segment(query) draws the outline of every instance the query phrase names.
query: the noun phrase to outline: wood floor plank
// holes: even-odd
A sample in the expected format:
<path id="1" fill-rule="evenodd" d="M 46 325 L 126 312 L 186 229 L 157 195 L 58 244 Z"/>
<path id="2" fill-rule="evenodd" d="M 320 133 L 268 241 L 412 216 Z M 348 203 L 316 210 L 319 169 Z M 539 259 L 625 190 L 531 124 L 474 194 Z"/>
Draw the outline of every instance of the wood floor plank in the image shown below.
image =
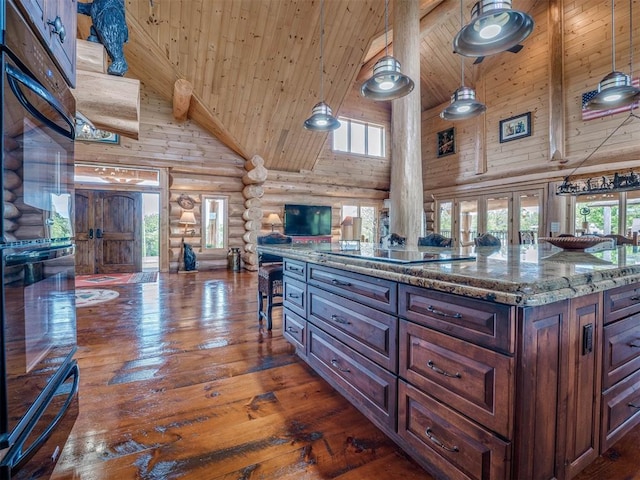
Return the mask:
<path id="1" fill-rule="evenodd" d="M 219 271 L 187 275 L 161 274 L 157 283 L 119 285 L 112 288 L 120 293 L 117 299 L 92 307 L 78 309 L 78 360 L 81 372 L 79 416 L 51 480 L 210 480 L 285 480 L 432 479 L 416 463 L 294 354 L 294 349 L 281 334 L 281 309 L 275 309 L 273 333 L 259 329 L 257 318 L 257 273 Z M 577 480 L 640 480 L 635 466 L 640 442 L 639 427 L 580 475 Z"/>

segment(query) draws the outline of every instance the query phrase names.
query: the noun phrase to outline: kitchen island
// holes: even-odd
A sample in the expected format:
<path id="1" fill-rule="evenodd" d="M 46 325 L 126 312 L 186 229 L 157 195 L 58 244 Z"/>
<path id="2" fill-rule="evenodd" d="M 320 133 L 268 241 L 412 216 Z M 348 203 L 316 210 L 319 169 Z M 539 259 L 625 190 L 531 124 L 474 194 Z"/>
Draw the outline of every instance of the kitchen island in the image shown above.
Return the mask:
<path id="1" fill-rule="evenodd" d="M 436 478 L 519 479 L 571 479 L 640 421 L 640 254 L 635 247 L 595 248 L 593 252 L 561 250 L 546 244 L 494 249 L 488 247 L 463 250 L 432 248 L 381 250 L 373 245 L 321 245 L 263 246 L 259 250 L 283 256 L 283 334 L 296 348 L 296 353 Z"/>

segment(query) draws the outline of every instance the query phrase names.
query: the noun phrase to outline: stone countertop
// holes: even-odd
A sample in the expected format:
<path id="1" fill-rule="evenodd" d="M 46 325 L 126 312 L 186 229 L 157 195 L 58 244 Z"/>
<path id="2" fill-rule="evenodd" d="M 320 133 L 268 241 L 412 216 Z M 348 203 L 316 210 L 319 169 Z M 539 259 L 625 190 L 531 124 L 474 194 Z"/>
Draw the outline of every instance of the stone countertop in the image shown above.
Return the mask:
<path id="1" fill-rule="evenodd" d="M 340 244 L 292 245 L 259 245 L 259 251 L 278 255 L 288 258 L 332 267 L 385 279 L 509 305 L 534 306 L 547 304 L 640 281 L 640 247 L 620 246 L 611 249 L 606 243 L 584 251 L 565 251 L 544 242 L 538 245 L 524 245 L 498 248 L 492 247 L 471 247 L 456 249 L 431 247 L 395 248 L 383 251 L 371 244 L 360 244 L 360 249 L 342 250 Z M 420 256 L 435 257 L 438 261 L 428 262 L 420 260 Z M 449 257 L 463 257 L 449 261 Z"/>

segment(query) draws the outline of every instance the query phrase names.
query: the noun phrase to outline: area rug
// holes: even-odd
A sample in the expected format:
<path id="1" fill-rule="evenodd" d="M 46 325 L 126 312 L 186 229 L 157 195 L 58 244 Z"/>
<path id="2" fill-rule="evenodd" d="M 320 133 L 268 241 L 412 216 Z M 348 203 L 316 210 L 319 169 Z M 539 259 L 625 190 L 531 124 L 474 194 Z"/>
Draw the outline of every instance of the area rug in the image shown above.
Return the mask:
<path id="1" fill-rule="evenodd" d="M 76 292 L 76 308 L 85 307 L 105 302 L 116 298 L 120 295 L 117 291 L 105 289 L 78 289 Z"/>
<path id="2" fill-rule="evenodd" d="M 157 272 L 139 272 L 137 273 L 96 274 L 84 275 L 77 275 L 75 279 L 75 284 L 77 288 L 86 287 L 99 287 L 111 285 L 115 285 L 141 283 L 157 282 Z"/>

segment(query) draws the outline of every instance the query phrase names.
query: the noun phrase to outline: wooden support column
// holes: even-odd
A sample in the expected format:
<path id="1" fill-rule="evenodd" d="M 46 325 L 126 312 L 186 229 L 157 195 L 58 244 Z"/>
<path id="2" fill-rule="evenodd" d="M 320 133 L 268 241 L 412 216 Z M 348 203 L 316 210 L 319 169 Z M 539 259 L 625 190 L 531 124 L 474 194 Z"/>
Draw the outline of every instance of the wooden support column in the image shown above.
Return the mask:
<path id="1" fill-rule="evenodd" d="M 417 239 L 421 232 L 424 211 L 421 148 L 420 54 L 419 50 L 420 32 L 420 23 L 419 0 L 393 0 L 393 28 L 394 56 L 401 63 L 402 72 L 413 80 L 415 84 L 414 90 L 408 95 L 392 101 L 392 148 L 390 202 L 390 231 L 406 238 L 407 245 L 413 246 L 417 245 Z"/>
<path id="2" fill-rule="evenodd" d="M 549 144 L 550 148 L 549 155 L 549 160 L 566 163 L 565 154 L 565 133 L 564 126 L 565 122 L 564 85 L 563 70 L 564 72 L 563 59 L 564 50 L 563 39 L 563 0 L 550 0 L 548 8 L 549 54 Z"/>

